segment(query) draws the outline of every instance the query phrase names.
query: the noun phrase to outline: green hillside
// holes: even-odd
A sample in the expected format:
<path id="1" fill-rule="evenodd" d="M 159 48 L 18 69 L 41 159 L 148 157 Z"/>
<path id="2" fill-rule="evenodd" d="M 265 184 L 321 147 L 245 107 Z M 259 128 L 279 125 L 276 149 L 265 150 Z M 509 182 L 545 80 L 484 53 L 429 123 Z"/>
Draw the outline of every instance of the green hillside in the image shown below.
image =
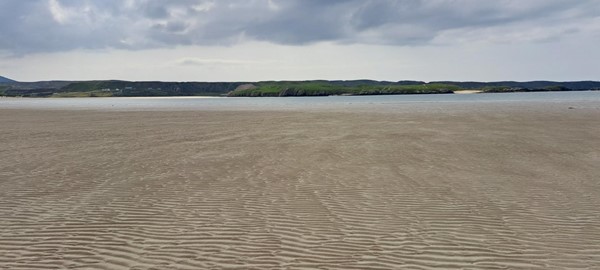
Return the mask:
<path id="1" fill-rule="evenodd" d="M 457 86 L 446 84 L 429 84 L 407 85 L 379 84 L 348 86 L 342 86 L 332 83 L 324 81 L 310 81 L 308 82 L 260 82 L 247 89 L 238 89 L 229 93 L 229 96 L 249 96 L 253 97 L 264 96 L 317 96 L 340 95 L 373 95 L 396 94 L 431 94 L 450 93 L 459 89 Z"/>

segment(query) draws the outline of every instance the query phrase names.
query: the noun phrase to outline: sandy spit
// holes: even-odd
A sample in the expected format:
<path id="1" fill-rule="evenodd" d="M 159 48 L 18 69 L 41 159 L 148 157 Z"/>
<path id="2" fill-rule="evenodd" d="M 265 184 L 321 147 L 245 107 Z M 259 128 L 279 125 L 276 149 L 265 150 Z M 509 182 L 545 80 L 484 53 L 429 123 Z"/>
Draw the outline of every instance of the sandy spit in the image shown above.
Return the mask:
<path id="1" fill-rule="evenodd" d="M 453 94 L 472 94 L 480 93 L 484 92 L 481 90 L 458 90 L 453 92 L 455 93 Z"/>
<path id="2" fill-rule="evenodd" d="M 599 269 L 600 261 L 600 109 L 569 109 L 563 106 L 539 107 L 479 109 L 474 113 L 464 109 L 414 113 L 290 112 L 200 112 L 132 112 L 0 110 L 0 269 L 422 269 Z"/>

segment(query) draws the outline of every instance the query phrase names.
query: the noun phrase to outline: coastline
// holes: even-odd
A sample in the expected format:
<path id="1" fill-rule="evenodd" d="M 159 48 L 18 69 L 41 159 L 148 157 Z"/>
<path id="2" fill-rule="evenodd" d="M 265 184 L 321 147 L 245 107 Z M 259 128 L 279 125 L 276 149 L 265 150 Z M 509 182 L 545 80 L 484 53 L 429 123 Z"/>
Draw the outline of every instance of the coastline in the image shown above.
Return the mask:
<path id="1" fill-rule="evenodd" d="M 349 96 L 399 96 L 422 95 L 436 95 L 459 94 L 492 94 L 515 93 L 553 93 L 560 92 L 564 93 L 573 92 L 588 92 L 592 91 L 596 92 L 600 92 L 600 89 L 587 89 L 565 90 L 544 90 L 540 89 L 526 90 L 498 91 L 487 91 L 479 89 L 470 90 L 464 89 L 462 90 L 455 90 L 447 92 L 415 93 L 395 93 L 361 94 L 353 94 L 349 93 L 321 95 L 296 95 L 280 96 L 276 95 L 266 96 L 255 96 L 247 95 L 249 96 L 210 95 L 176 95 L 154 96 L 87 96 L 83 95 L 65 96 L 6 96 L 0 95 L 0 98 L 15 98 L 54 99 L 69 99 L 92 98 L 158 98 L 234 98 L 251 97 L 255 98 L 262 97 L 322 97 Z"/>

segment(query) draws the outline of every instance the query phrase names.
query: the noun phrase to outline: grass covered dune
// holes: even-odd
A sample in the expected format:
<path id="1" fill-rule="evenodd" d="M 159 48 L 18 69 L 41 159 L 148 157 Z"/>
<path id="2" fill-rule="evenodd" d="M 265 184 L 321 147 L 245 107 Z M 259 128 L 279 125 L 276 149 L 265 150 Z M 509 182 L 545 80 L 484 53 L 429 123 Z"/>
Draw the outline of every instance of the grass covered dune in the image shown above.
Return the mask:
<path id="1" fill-rule="evenodd" d="M 324 108 L 307 111 L 157 111 L 137 112 L 0 109 L 0 268 L 17 269 L 357 269 L 600 269 L 600 120 L 599 104 L 542 103 L 493 104 L 418 103 L 389 110 L 379 110 L 376 104 L 361 111 L 335 112 Z"/>

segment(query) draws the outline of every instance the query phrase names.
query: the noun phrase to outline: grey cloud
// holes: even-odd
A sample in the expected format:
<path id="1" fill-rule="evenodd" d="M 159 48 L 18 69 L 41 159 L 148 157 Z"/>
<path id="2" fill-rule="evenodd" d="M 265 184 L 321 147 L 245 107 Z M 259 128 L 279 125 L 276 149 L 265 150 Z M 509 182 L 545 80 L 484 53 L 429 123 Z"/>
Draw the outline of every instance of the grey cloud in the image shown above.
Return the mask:
<path id="1" fill-rule="evenodd" d="M 223 59 L 214 59 L 192 58 L 187 58 L 183 58 L 178 60 L 175 64 L 186 66 L 230 66 L 249 65 L 264 64 L 268 62 L 262 61 L 237 60 Z"/>
<path id="2" fill-rule="evenodd" d="M 588 26 L 590 21 L 597 23 L 600 12 L 600 2 L 595 0 L 531 0 L 527 1 L 507 0 L 490 1 L 466 0 L 342 0 L 335 1 L 299 0 L 282 1 L 266 0 L 235 1 L 231 0 L 208 1 L 194 0 L 104 0 L 100 1 L 52 0 L 2 0 L 0 4 L 0 51 L 15 55 L 39 52 L 111 48 L 139 49 L 187 45 L 229 45 L 250 40 L 256 40 L 282 44 L 299 45 L 323 41 L 342 43 L 358 43 L 404 45 L 428 44 L 437 40 L 452 42 L 451 33 L 458 41 L 464 35 L 471 39 L 488 39 L 488 35 L 510 31 L 513 38 L 518 37 L 520 32 L 532 27 L 553 30 L 554 36 L 544 36 L 548 40 L 558 39 L 562 36 L 576 33 L 597 36 L 600 26 Z"/>
<path id="3" fill-rule="evenodd" d="M 179 21 L 169 21 L 165 23 L 158 23 L 153 25 L 153 28 L 164 32 L 173 33 L 179 33 L 184 32 L 189 28 L 189 24 L 185 22 Z"/>

